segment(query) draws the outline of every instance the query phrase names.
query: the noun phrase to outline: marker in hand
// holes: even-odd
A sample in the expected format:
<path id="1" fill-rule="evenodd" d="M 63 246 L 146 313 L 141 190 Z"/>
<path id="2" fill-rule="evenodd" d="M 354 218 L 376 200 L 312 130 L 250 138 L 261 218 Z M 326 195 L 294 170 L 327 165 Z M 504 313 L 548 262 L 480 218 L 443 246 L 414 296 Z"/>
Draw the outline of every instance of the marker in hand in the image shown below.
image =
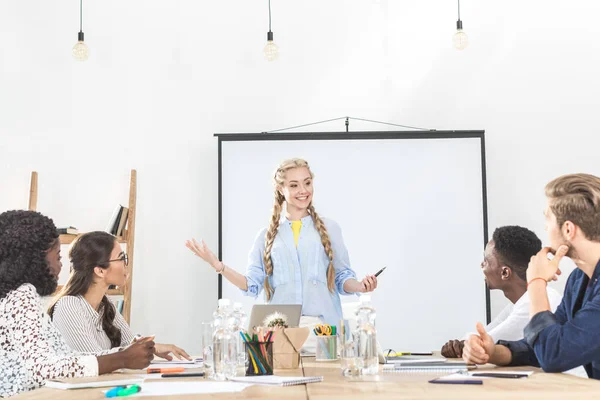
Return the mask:
<path id="1" fill-rule="evenodd" d="M 374 277 L 376 277 L 380 275 L 387 267 L 383 267 L 382 269 L 375 273 Z M 363 288 L 364 286 L 365 290 L 368 290 L 367 286 L 363 282 Z"/>

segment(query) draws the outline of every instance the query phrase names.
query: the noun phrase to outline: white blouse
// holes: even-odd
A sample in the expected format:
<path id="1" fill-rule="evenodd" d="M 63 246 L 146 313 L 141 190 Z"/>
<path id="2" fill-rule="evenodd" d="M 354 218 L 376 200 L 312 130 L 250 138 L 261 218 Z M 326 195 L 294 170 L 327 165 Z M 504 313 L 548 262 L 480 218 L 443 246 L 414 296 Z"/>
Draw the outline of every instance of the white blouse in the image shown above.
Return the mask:
<path id="1" fill-rule="evenodd" d="M 56 304 L 54 308 L 53 318 L 53 322 L 62 334 L 67 344 L 76 351 L 84 353 L 91 353 L 99 355 L 108 354 L 118 351 L 131 344 L 134 338 L 134 335 L 129 326 L 119 312 L 117 312 L 112 324 L 121 330 L 121 340 L 120 347 L 116 347 L 112 348 L 110 339 L 102 327 L 102 320 L 104 313 L 104 308 L 101 302 L 99 311 L 97 311 L 87 302 L 83 296 L 63 296 Z"/>
<path id="2" fill-rule="evenodd" d="M 24 284 L 9 293 L 0 300 L 0 397 L 8 397 L 24 391 L 28 391 L 43 386 L 46 379 L 89 376 L 98 376 L 98 364 L 95 356 L 78 354 L 69 348 L 60 333 L 52 323 L 46 313 L 41 306 L 41 299 L 33 285 L 29 284 Z"/>

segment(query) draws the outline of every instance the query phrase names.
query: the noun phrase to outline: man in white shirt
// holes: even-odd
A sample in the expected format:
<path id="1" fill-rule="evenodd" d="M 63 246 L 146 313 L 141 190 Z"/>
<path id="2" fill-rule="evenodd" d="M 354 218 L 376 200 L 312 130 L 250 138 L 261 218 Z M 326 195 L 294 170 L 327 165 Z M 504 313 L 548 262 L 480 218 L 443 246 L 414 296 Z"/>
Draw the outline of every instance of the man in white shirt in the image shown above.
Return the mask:
<path id="1" fill-rule="evenodd" d="M 523 338 L 523 331 L 529 320 L 529 297 L 527 293 L 526 272 L 531 257 L 537 254 L 542 247 L 540 239 L 531 231 L 525 228 L 517 226 L 505 226 L 496 229 L 485 249 L 484 258 L 481 267 L 487 284 L 490 290 L 498 289 L 503 291 L 505 296 L 510 302 L 492 322 L 485 328 L 493 340 L 518 340 Z M 442 355 L 451 358 L 461 358 L 465 340 L 449 340 L 442 348 Z M 547 291 L 552 311 L 556 310 L 562 299 L 561 295 L 555 290 L 548 286 Z"/>

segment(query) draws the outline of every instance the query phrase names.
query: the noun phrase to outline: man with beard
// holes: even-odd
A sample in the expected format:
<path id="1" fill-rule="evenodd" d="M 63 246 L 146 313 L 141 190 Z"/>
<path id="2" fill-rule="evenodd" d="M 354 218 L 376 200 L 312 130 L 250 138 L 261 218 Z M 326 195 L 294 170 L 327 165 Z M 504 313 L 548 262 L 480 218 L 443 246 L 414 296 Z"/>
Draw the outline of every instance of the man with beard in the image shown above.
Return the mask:
<path id="1" fill-rule="evenodd" d="M 490 363 L 498 365 L 526 365 L 541 366 L 545 372 L 563 372 L 582 365 L 590 378 L 600 379 L 600 286 L 597 281 L 600 274 L 600 178 L 586 174 L 573 174 L 559 177 L 547 184 L 545 191 L 548 202 L 545 210 L 546 226 L 551 247 L 545 248 L 531 258 L 527 272 L 527 287 L 530 299 L 530 310 L 531 320 L 524 330 L 524 339 L 517 341 L 499 341 L 495 343 L 480 323 L 476 324 L 479 335 L 471 335 L 465 343 L 463 358 L 466 362 L 479 364 Z M 554 280 L 560 275 L 559 263 L 563 255 L 571 258 L 577 267 L 568 278 L 562 301 L 555 313 L 551 313 L 546 288 L 547 282 Z M 547 256 L 554 254 L 552 261 Z"/>

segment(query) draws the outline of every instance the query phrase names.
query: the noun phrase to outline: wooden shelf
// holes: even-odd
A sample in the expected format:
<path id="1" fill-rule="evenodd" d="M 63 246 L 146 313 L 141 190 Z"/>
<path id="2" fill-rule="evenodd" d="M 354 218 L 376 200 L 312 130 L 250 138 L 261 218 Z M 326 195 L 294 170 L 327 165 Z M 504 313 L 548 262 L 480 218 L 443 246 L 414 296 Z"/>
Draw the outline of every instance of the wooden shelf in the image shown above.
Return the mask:
<path id="1" fill-rule="evenodd" d="M 71 244 L 73 241 L 78 235 L 74 234 L 63 234 L 59 235 L 60 244 Z"/>
<path id="2" fill-rule="evenodd" d="M 108 295 L 123 295 L 123 309 L 122 314 L 125 320 L 129 323 L 130 319 L 132 282 L 134 254 L 135 233 L 137 186 L 137 171 L 132 168 L 130 177 L 127 228 L 123 230 L 123 237 L 117 237 L 118 243 L 126 245 L 126 251 L 129 259 L 128 268 L 129 273 L 128 278 L 124 286 L 117 289 L 112 289 L 107 292 Z M 37 211 L 38 195 L 38 173 L 34 170 L 31 175 L 30 191 L 29 196 L 29 210 Z M 79 236 L 75 234 L 64 234 L 59 236 L 59 240 L 61 244 L 66 245 L 70 244 Z M 57 293 L 62 289 L 62 285 L 58 285 Z"/>
<path id="3" fill-rule="evenodd" d="M 59 237 L 60 243 L 65 245 L 67 244 L 71 244 L 74 240 L 80 234 L 60 234 Z M 127 239 L 123 237 L 117 237 L 117 241 L 122 244 L 126 244 L 127 243 Z"/>

